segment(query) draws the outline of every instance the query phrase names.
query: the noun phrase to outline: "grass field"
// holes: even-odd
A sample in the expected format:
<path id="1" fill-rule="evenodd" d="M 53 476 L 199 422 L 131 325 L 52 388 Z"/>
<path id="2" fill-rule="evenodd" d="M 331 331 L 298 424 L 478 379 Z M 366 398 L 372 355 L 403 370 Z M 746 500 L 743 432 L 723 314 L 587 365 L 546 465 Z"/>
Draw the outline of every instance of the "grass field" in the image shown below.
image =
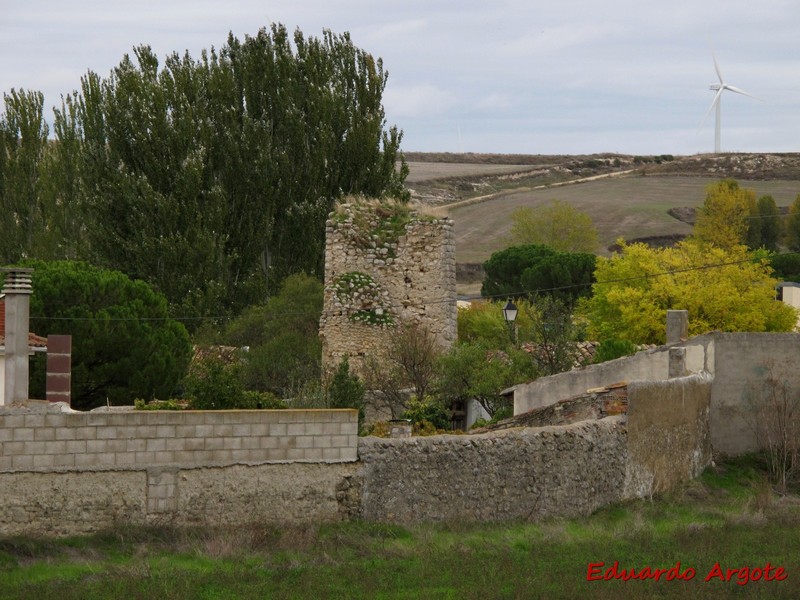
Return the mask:
<path id="1" fill-rule="evenodd" d="M 608 254 L 608 248 L 619 236 L 629 240 L 642 237 L 690 233 L 691 227 L 666 214 L 669 207 L 700 206 L 704 200 L 706 185 L 719 180 L 714 178 L 671 176 L 653 177 L 629 176 L 544 189 L 503 192 L 487 201 L 450 209 L 450 216 L 454 219 L 457 262 L 462 263 L 484 262 L 493 252 L 505 248 L 504 238 L 510 229 L 510 214 L 519 206 L 537 207 L 554 199 L 569 203 L 590 216 L 598 230 L 601 243 L 597 253 Z M 740 185 L 755 190 L 758 196 L 771 194 L 779 206 L 789 206 L 800 191 L 800 181 L 739 181 Z"/>
<path id="2" fill-rule="evenodd" d="M 0 597 L 20 599 L 231 599 L 254 598 L 484 599 L 507 598 L 800 598 L 800 499 L 795 495 L 777 495 L 765 482 L 760 462 L 751 456 L 711 468 L 702 477 L 669 496 L 612 506 L 586 518 L 510 524 L 443 524 L 406 527 L 360 523 L 287 528 L 254 527 L 213 531 L 157 529 L 118 530 L 102 535 L 57 541 L 24 539 L 0 539 Z M 617 561 L 619 570 L 668 569 L 680 562 L 680 572 L 695 569 L 691 580 L 633 580 L 587 580 L 591 563 L 605 563 L 591 571 L 602 574 Z M 785 569 L 786 580 L 744 582 L 743 573 L 736 573 L 730 581 L 706 578 L 718 562 L 722 570 L 763 567 L 767 564 Z"/>

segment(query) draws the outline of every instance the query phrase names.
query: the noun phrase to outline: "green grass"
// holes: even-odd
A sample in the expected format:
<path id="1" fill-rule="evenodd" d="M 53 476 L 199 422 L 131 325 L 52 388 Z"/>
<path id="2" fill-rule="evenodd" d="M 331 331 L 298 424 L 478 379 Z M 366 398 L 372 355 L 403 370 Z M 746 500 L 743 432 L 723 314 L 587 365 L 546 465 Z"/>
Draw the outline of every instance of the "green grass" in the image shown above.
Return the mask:
<path id="1" fill-rule="evenodd" d="M 545 598 L 800 598 L 800 499 L 795 495 L 777 496 L 765 482 L 762 461 L 748 457 L 719 465 L 676 492 L 653 500 L 613 505 L 585 518 L 534 523 L 488 524 L 451 523 L 405 527 L 361 522 L 314 526 L 228 528 L 224 530 L 121 529 L 94 536 L 60 540 L 0 539 L 0 598 L 83 598 L 374 598 L 378 599 Z M 680 561 L 681 569 L 694 568 L 697 574 L 692 581 L 586 581 L 588 564 L 602 562 L 609 566 L 617 560 L 621 568 L 668 568 Z M 703 580 L 717 560 L 723 568 L 762 565 L 767 561 L 786 568 L 788 580 L 745 584 Z"/>

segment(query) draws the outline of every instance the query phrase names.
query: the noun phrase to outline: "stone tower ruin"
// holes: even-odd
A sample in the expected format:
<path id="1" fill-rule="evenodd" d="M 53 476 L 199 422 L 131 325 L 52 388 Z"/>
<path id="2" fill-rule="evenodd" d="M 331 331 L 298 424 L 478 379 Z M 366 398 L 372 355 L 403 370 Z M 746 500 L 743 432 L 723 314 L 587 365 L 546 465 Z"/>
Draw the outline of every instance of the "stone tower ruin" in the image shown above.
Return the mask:
<path id="1" fill-rule="evenodd" d="M 352 373 L 362 374 L 366 358 L 373 357 L 379 361 L 384 357 L 397 327 L 410 324 L 419 324 L 431 333 L 443 349 L 450 348 L 457 336 L 455 258 L 452 219 L 424 215 L 403 204 L 359 201 L 338 205 L 327 221 L 326 239 L 324 307 L 320 323 L 323 371 L 329 372 L 336 368 L 344 356 L 348 356 Z"/>

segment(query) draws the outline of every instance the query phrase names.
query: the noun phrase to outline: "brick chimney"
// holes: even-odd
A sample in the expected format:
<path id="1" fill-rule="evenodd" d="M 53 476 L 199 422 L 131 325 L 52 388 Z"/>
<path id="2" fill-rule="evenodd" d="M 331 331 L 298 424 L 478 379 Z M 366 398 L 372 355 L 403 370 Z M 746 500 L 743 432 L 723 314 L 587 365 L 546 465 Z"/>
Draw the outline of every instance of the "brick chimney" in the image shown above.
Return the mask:
<path id="1" fill-rule="evenodd" d="M 24 402 L 28 401 L 29 383 L 29 321 L 30 297 L 32 293 L 31 276 L 32 268 L 2 268 L 6 275 L 2 291 L 5 295 L 4 317 L 5 335 L 5 362 L 4 403 L 8 405 L 17 402 Z"/>

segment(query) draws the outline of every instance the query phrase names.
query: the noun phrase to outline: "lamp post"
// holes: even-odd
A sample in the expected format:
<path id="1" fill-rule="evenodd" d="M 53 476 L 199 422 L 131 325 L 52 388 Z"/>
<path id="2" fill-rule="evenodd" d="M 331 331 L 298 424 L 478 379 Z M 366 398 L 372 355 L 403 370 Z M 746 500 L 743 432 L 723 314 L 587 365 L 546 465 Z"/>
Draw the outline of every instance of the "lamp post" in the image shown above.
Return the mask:
<path id="1" fill-rule="evenodd" d="M 503 316 L 509 328 L 512 341 L 513 344 L 516 344 L 516 335 L 515 322 L 518 312 L 516 305 L 509 299 L 503 309 Z"/>

